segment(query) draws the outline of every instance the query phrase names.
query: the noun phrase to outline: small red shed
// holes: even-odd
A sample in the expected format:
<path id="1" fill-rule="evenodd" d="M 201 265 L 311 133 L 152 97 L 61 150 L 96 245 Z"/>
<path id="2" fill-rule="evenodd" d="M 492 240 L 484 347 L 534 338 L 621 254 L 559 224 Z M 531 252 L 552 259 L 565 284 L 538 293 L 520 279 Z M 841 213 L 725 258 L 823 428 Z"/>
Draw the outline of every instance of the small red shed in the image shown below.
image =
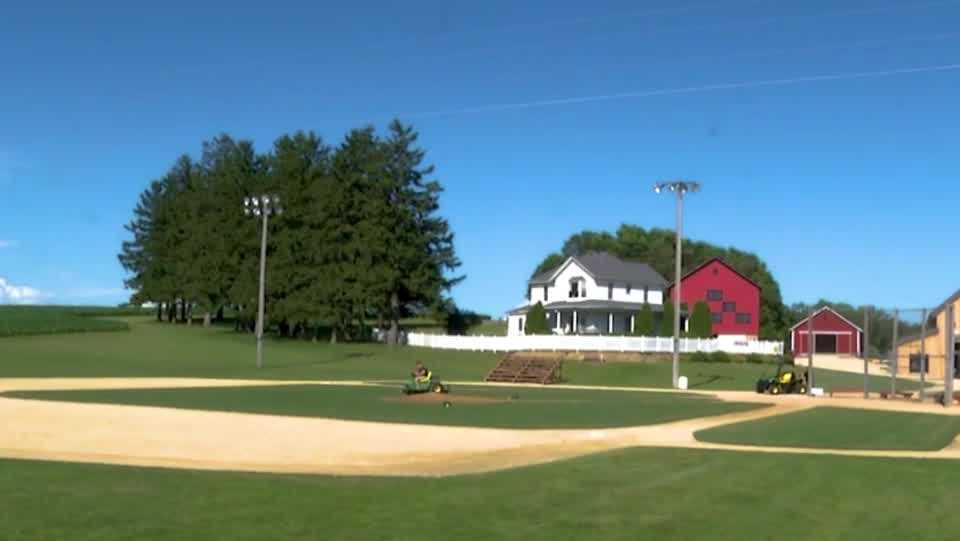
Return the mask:
<path id="1" fill-rule="evenodd" d="M 736 335 L 756 338 L 759 334 L 760 322 L 760 300 L 761 288 L 753 281 L 719 258 L 712 258 L 689 272 L 681 279 L 681 300 L 691 312 L 697 301 L 705 301 L 709 306 L 713 320 L 713 335 Z M 665 300 L 673 300 L 674 296 L 672 285 Z"/>
<path id="2" fill-rule="evenodd" d="M 860 354 L 862 345 L 862 329 L 829 307 L 822 307 L 811 315 L 803 319 L 791 328 L 791 348 L 795 355 L 807 355 L 809 350 L 808 329 L 808 319 L 813 318 L 814 354 L 832 354 L 856 356 Z"/>

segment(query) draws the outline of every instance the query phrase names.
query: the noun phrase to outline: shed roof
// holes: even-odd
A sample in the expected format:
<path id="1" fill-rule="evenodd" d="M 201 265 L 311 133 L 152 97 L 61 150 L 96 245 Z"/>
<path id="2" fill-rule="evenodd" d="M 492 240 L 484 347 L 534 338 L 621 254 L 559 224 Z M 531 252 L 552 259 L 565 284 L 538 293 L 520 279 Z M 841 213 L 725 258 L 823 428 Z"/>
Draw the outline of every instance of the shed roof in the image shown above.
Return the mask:
<path id="1" fill-rule="evenodd" d="M 862 328 L 858 326 L 840 314 L 835 310 L 827 305 L 817 310 L 811 315 L 804 318 L 790 328 L 791 333 L 792 332 L 805 323 L 812 317 L 814 318 L 821 313 L 829 311 L 848 324 L 862 333 Z"/>

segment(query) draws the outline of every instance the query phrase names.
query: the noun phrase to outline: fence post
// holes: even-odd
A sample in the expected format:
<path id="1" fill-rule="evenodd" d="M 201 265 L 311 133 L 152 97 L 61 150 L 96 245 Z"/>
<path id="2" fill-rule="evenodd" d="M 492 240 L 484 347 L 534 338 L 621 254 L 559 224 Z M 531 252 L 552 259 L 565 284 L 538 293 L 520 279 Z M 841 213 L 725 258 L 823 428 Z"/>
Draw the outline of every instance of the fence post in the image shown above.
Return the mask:
<path id="1" fill-rule="evenodd" d="M 955 334 L 954 321 L 955 319 L 954 306 L 951 302 L 945 309 L 945 326 L 944 383 L 944 396 L 943 403 L 944 407 L 951 407 L 954 400 L 954 380 Z"/>
<path id="2" fill-rule="evenodd" d="M 896 393 L 897 380 L 898 360 L 897 341 L 898 343 L 899 314 L 899 310 L 895 308 L 893 315 L 893 320 L 892 349 L 890 361 L 891 385 L 891 398 L 895 397 Z"/>
<path id="3" fill-rule="evenodd" d="M 868 368 L 869 350 L 869 322 L 870 308 L 865 306 L 864 313 L 864 342 L 862 354 L 864 370 L 864 383 L 863 394 L 865 399 L 869 398 L 868 378 L 869 378 Z"/>
<path id="4" fill-rule="evenodd" d="M 927 365 L 926 361 L 925 344 L 927 329 L 927 309 L 922 309 L 921 314 L 922 319 L 921 326 L 920 353 L 920 385 L 919 396 L 922 403 L 925 399 L 925 384 Z"/>

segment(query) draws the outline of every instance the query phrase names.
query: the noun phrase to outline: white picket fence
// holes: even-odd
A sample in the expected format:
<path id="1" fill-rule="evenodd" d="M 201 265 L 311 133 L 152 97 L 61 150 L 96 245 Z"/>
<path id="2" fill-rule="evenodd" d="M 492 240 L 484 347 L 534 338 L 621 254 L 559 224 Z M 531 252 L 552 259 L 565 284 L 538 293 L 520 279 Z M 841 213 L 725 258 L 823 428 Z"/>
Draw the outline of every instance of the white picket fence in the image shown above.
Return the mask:
<path id="1" fill-rule="evenodd" d="M 600 351 L 623 352 L 659 352 L 664 353 L 673 351 L 673 342 L 671 337 L 592 336 L 565 335 L 483 336 L 462 336 L 409 333 L 407 337 L 407 345 L 440 349 L 480 351 Z M 680 339 L 680 351 L 684 353 L 724 351 L 730 353 L 776 355 L 783 353 L 783 342 L 750 340 L 723 336 L 713 339 Z"/>

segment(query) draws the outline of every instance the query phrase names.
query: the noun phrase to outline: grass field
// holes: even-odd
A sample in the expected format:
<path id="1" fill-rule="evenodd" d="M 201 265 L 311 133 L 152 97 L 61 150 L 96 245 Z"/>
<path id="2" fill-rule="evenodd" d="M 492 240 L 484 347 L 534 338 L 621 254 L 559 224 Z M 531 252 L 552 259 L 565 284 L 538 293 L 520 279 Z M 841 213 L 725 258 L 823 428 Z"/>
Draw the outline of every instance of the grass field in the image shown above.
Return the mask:
<path id="1" fill-rule="evenodd" d="M 4 541 L 67 539 L 72 541 L 143 540 L 252 540 L 277 539 L 374 540 L 492 539 L 505 540 L 692 540 L 740 541 L 750 539 L 839 541 L 858 540 L 940 540 L 953 538 L 960 525 L 960 515 L 953 504 L 960 481 L 960 469 L 942 461 L 872 459 L 820 456 L 793 456 L 686 450 L 636 449 L 510 471 L 445 479 L 404 479 L 236 474 L 0 460 L 0 488 L 5 503 L 0 507 L 0 529 Z"/>
<path id="2" fill-rule="evenodd" d="M 939 450 L 950 444 L 960 431 L 960 418 L 932 414 L 855 410 L 839 408 L 819 407 L 814 409 L 753 421 L 734 424 L 697 432 L 696 439 L 707 442 L 735 444 L 816 448 L 901 450 Z"/>
<path id="3" fill-rule="evenodd" d="M 357 420 L 442 425 L 511 428 L 598 428 L 655 424 L 683 419 L 744 411 L 757 408 L 755 404 L 726 403 L 707 397 L 669 393 L 548 389 L 522 389 L 459 387 L 439 401 L 433 401 L 434 396 L 401 397 L 399 386 L 375 387 L 312 385 L 289 386 L 129 390 L 16 392 L 4 396 L 75 402 L 111 403 L 222 411 L 315 417 L 327 417 Z M 443 407 L 442 399 L 451 402 L 451 407 Z"/>
<path id="4" fill-rule="evenodd" d="M 11 337 L 0 339 L 0 377 L 216 377 L 220 378 L 401 380 L 406 377 L 415 360 L 423 360 L 442 379 L 480 381 L 497 362 L 499 354 L 449 351 L 407 347 L 392 348 L 379 344 L 348 344 L 334 345 L 288 340 L 267 340 L 265 347 L 265 367 L 258 371 L 254 365 L 254 337 L 221 327 L 206 328 L 153 322 L 150 318 L 126 318 L 132 332 L 101 334 L 68 334 L 44 336 Z M 614 363 L 605 364 L 565 363 L 564 376 L 571 384 L 636 386 L 662 388 L 670 387 L 671 365 L 665 362 L 644 364 Z M 684 360 L 680 372 L 689 377 L 691 388 L 701 390 L 752 390 L 757 378 L 776 369 L 768 365 L 700 363 Z M 863 377 L 857 374 L 817 370 L 817 381 L 826 387 L 862 387 Z M 874 390 L 889 389 L 889 379 L 871 376 L 870 385 Z M 917 383 L 903 381 L 900 388 L 917 387 Z"/>
<path id="5" fill-rule="evenodd" d="M 114 319 L 101 319 L 107 317 L 117 317 L 143 314 L 140 309 L 125 309 L 104 307 L 38 306 L 0 306 L 0 336 L 13 336 L 47 334 L 87 332 L 118 331 L 128 330 L 128 326 L 125 322 Z"/>

